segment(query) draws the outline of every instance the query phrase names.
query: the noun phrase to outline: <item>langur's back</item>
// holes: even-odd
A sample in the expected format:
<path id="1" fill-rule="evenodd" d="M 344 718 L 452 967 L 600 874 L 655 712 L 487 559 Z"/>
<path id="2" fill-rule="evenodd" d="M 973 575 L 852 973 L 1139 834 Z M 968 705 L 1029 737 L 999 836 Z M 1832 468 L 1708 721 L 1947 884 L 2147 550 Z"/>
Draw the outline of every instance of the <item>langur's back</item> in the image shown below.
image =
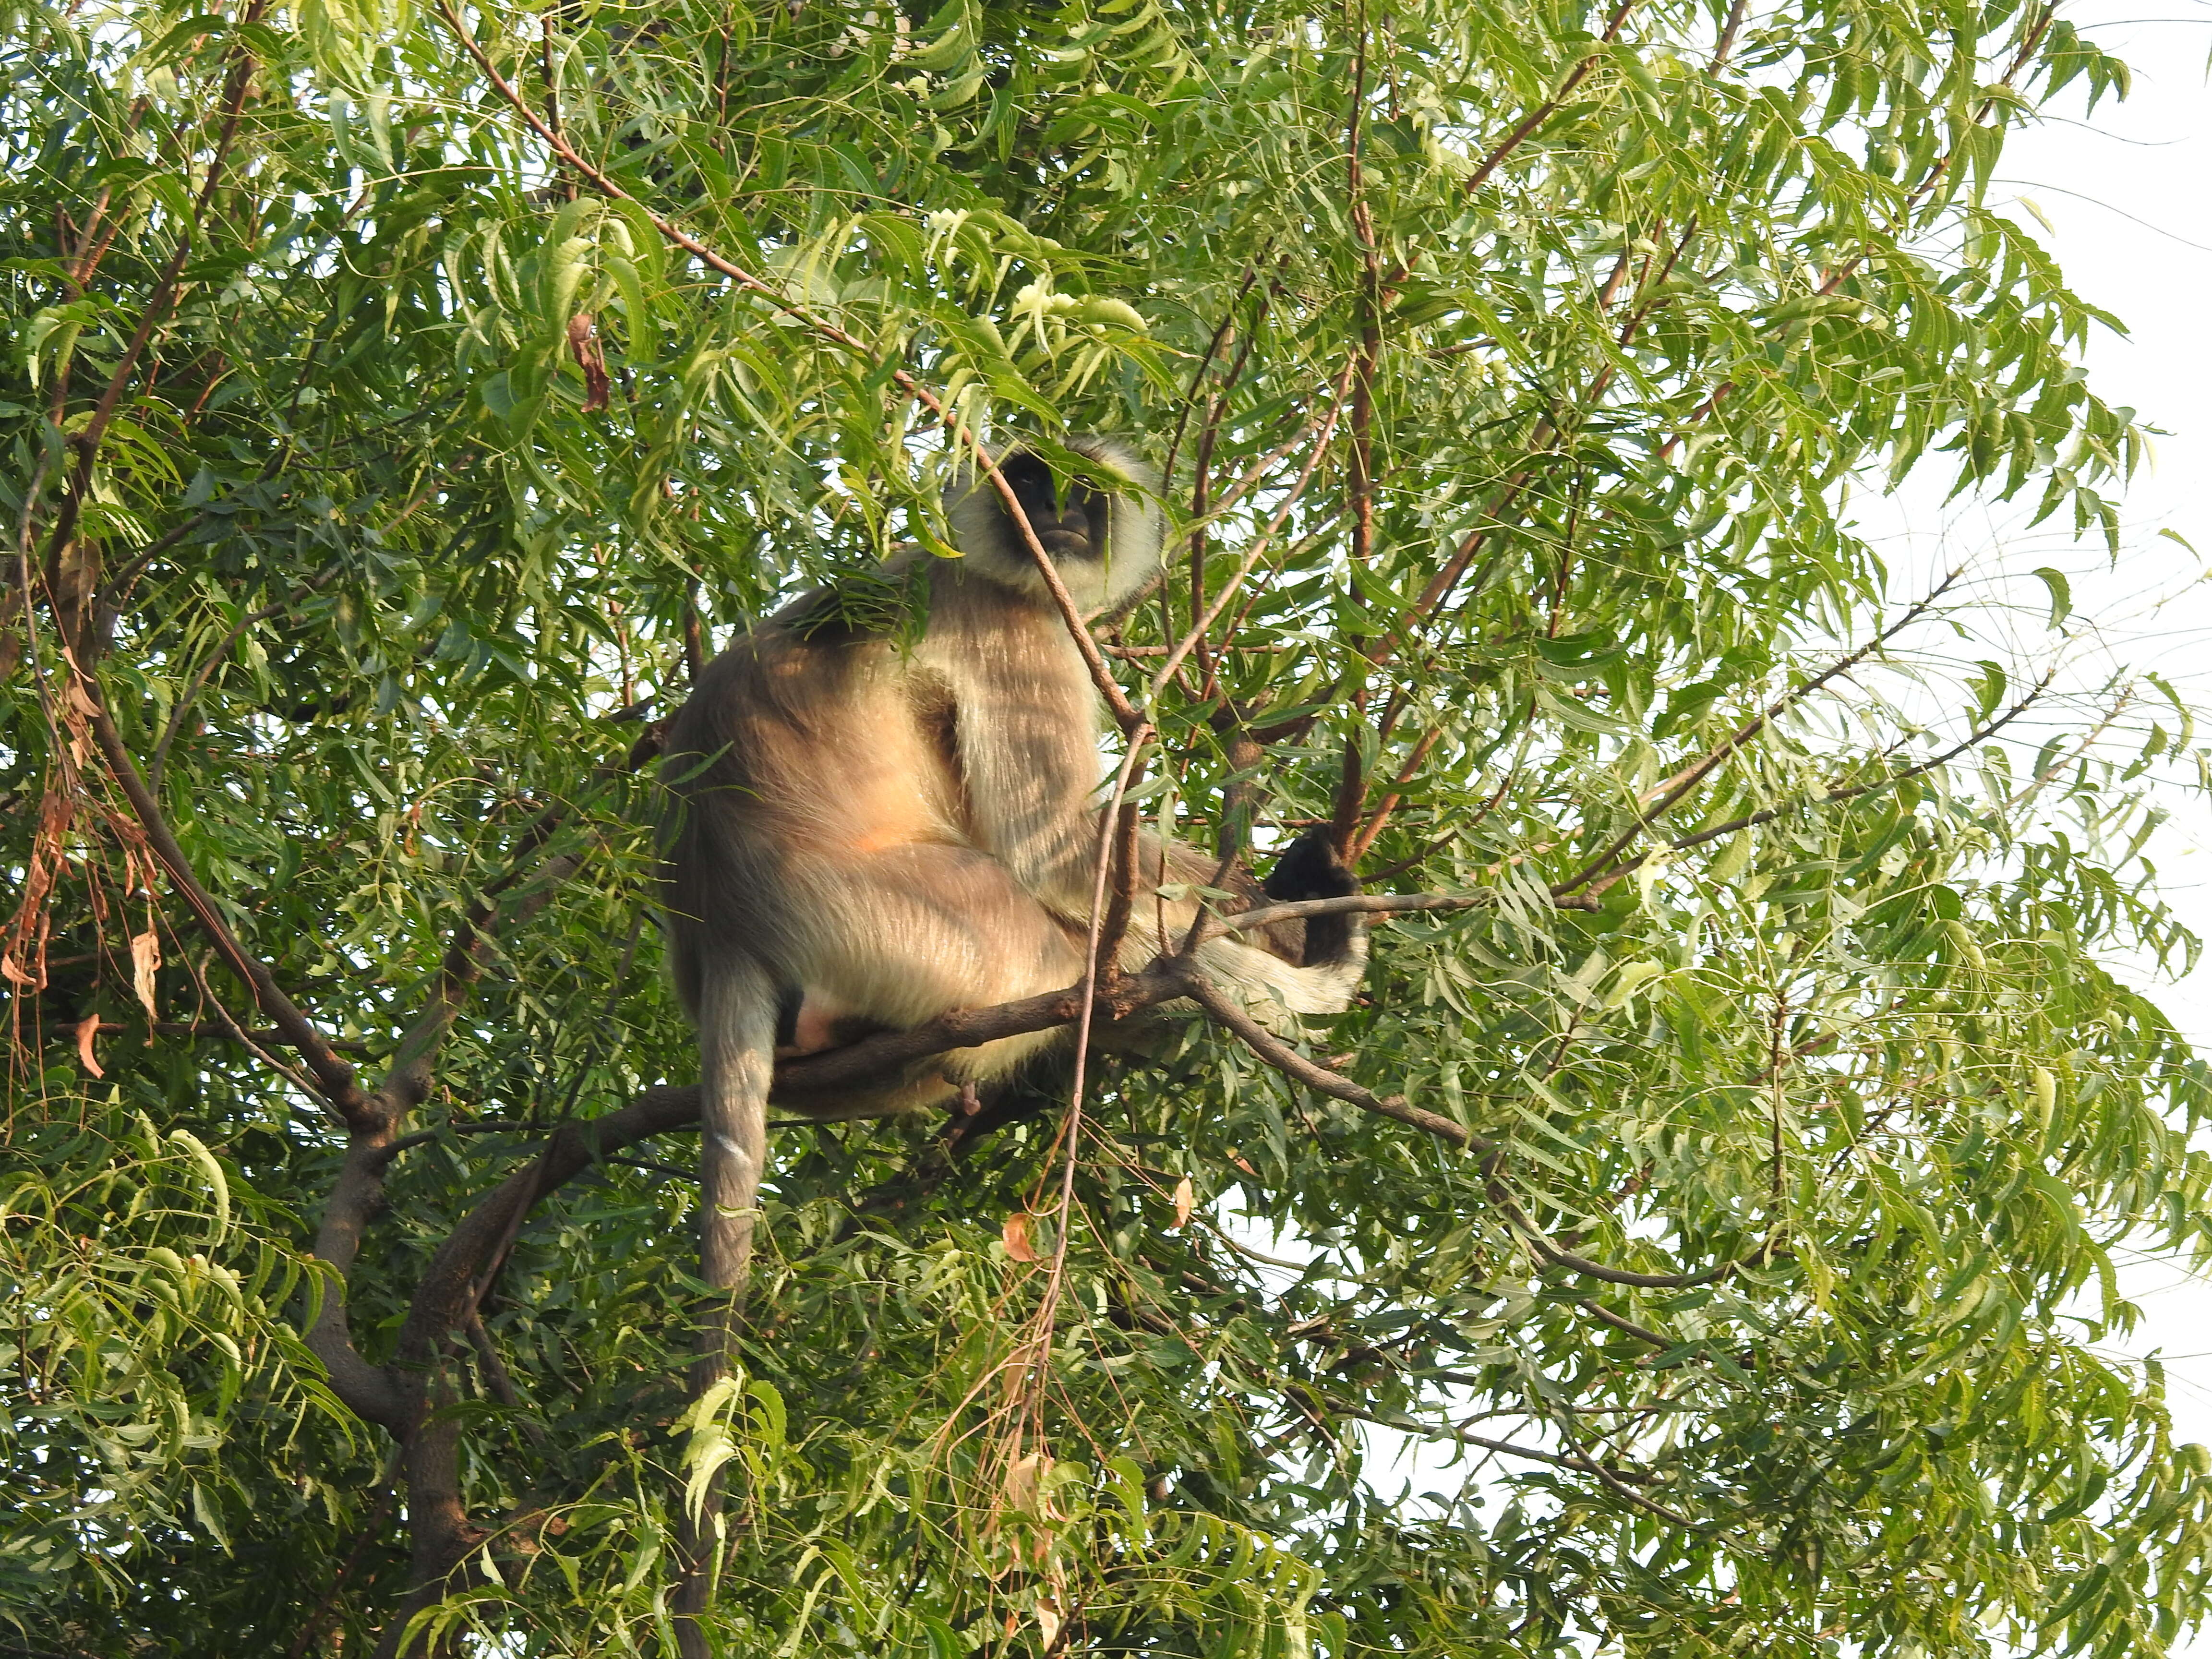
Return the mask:
<path id="1" fill-rule="evenodd" d="M 840 629 L 802 634 L 781 619 L 763 624 L 712 661 L 668 730 L 663 776 L 673 796 L 666 855 L 672 911 L 717 938 L 736 934 L 775 955 L 803 921 L 792 911 L 832 866 L 896 845 L 957 838 L 956 787 L 925 688 L 888 639 Z"/>

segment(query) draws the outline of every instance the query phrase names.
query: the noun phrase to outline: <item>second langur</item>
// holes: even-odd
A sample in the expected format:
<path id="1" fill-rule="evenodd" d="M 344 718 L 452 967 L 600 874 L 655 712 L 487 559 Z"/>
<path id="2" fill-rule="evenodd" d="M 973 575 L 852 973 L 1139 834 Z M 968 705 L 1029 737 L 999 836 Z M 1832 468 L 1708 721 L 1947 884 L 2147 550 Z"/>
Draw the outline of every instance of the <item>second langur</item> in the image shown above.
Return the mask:
<path id="1" fill-rule="evenodd" d="M 700 1033 L 702 1100 L 703 1277 L 719 1287 L 743 1283 L 765 1156 L 768 1093 L 776 1052 L 811 1052 L 879 1030 L 911 1028 L 953 1009 L 990 1006 L 1063 988 L 1081 978 L 1099 827 L 1099 698 L 1023 536 L 988 477 L 969 475 L 948 510 L 958 559 L 908 551 L 886 568 L 894 583 L 919 585 L 920 631 L 850 621 L 832 589 L 803 594 L 711 662 L 666 734 L 664 894 L 677 987 Z M 1163 531 L 1150 475 L 1128 447 L 1089 439 L 1070 447 L 1126 488 L 1107 493 L 1079 481 L 1060 488 L 1042 459 L 1022 449 L 1001 458 L 1000 468 L 1077 606 L 1092 618 L 1125 611 L 1159 574 Z M 1328 918 L 1199 947 L 1207 974 L 1265 1009 L 1323 1014 L 1348 1007 L 1365 966 L 1366 933 L 1356 918 Z M 824 1121 L 882 1115 L 949 1102 L 963 1085 L 1003 1082 L 1066 1054 L 1073 1036 L 1060 1028 L 957 1049 L 810 1115 Z M 1141 888 L 1120 960 L 1133 970 L 1178 944 L 1197 914 L 1192 897 L 1158 900 Z M 1357 890 L 1352 877 L 1320 842 L 1293 847 L 1265 890 L 1274 898 L 1332 896 Z M 1141 877 L 1156 887 L 1204 884 L 1217 862 L 1193 848 L 1148 837 L 1139 848 Z M 1260 888 L 1237 871 L 1223 884 L 1255 901 Z"/>

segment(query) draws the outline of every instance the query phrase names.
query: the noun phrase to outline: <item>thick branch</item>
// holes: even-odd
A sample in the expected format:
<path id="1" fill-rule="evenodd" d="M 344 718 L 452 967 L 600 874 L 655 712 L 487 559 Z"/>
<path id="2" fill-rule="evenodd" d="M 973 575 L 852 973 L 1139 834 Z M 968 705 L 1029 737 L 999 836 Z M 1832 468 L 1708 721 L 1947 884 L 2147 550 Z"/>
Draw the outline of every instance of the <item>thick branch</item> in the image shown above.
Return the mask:
<path id="1" fill-rule="evenodd" d="M 449 1234 L 420 1280 L 398 1342 L 401 1358 L 421 1361 L 448 1332 L 459 1330 L 474 1304 L 475 1286 L 514 1222 L 545 1196 L 588 1167 L 641 1140 L 697 1123 L 701 1093 L 696 1085 L 648 1088 L 620 1109 L 593 1120 L 569 1120 L 554 1131 L 540 1156 L 505 1180 L 475 1206 Z"/>
<path id="2" fill-rule="evenodd" d="M 954 1010 L 908 1030 L 886 1033 L 820 1054 L 784 1061 L 776 1068 L 771 1099 L 800 1110 L 871 1083 L 909 1063 L 957 1048 L 976 1046 L 995 1039 L 1073 1024 L 1081 1012 L 1082 990 L 1080 984 L 989 1008 Z M 1113 989 L 1111 1012 L 1118 1018 L 1183 994 L 1178 979 L 1164 963 L 1121 980 Z M 824 1121 L 836 1119 L 833 1110 L 807 1115 Z"/>
<path id="3" fill-rule="evenodd" d="M 416 1413 L 392 1373 L 362 1360 L 352 1341 L 343 1290 L 356 1260 L 368 1224 L 384 1205 L 384 1177 L 403 1142 L 396 1134 L 406 1114 L 427 1097 L 433 1079 L 429 1060 L 455 1020 L 495 942 L 490 931 L 497 896 L 520 878 L 523 857 L 544 845 L 562 822 L 566 809 L 556 807 L 540 814 L 523 834 L 514 865 L 469 906 L 447 951 L 428 1006 L 405 1034 L 383 1085 L 358 1118 L 349 1120 L 349 1149 L 319 1224 L 313 1252 L 337 1276 L 318 1309 L 307 1340 L 331 1376 L 334 1389 L 359 1413 L 405 1435 L 412 1432 Z M 580 854 L 551 859 L 540 870 L 541 883 L 508 920 L 525 921 L 550 900 L 554 889 L 582 863 Z M 410 1458 L 410 1492 L 415 1491 Z"/>
<path id="4" fill-rule="evenodd" d="M 353 1344 L 344 1297 L 346 1284 L 368 1224 L 382 1205 L 382 1176 L 390 1159 L 386 1134 L 358 1136 L 348 1150 L 325 1207 L 312 1253 L 328 1270 L 304 1339 L 328 1373 L 333 1391 L 356 1414 L 404 1437 L 409 1425 L 404 1397 L 388 1370 L 365 1359 Z"/>

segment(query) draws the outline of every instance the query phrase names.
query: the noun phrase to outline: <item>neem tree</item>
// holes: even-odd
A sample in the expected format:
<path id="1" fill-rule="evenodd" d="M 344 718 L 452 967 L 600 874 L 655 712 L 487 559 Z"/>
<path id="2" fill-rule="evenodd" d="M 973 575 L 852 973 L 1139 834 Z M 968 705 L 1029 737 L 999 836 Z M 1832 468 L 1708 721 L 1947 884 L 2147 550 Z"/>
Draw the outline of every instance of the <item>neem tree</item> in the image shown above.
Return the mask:
<path id="1" fill-rule="evenodd" d="M 713 1632 L 728 1654 L 2157 1654 L 2203 1607 L 2212 1500 L 2204 1452 L 2170 1443 L 2156 1370 L 2109 1361 L 2119 1240 L 2204 1246 L 2203 1068 L 2106 959 L 2193 952 L 2146 884 L 2148 768 L 2191 744 L 2127 684 L 2079 708 L 2016 659 L 1890 698 L 1995 602 L 1984 581 L 1893 585 L 1844 518 L 1845 493 L 1923 472 L 2103 533 L 2138 439 L 2070 361 L 2094 315 L 1982 192 L 2012 125 L 2125 81 L 2047 4 L 1462 4 L 740 3 L 496 9 L 245 0 L 224 12 L 76 0 L 10 11 L 0 207 L 6 253 L 5 974 L 12 999 L 0 1598 L 16 1650 L 55 1655 L 661 1651 L 685 1490 L 728 1485 Z M 1407 914 L 1382 918 L 1366 1003 L 1293 1049 L 1194 1012 L 1179 1061 L 1091 1074 L 1083 1097 L 984 1137 L 924 1122 L 785 1132 L 733 1385 L 690 1409 L 693 1064 L 649 921 L 653 734 L 707 652 L 800 583 L 866 579 L 893 544 L 939 534 L 936 490 L 963 441 L 1077 428 L 1138 433 L 1166 470 L 1178 574 L 1104 648 L 1137 751 L 1127 799 L 1188 838 L 1262 849 L 1320 822 Z M 1377 1423 L 1428 1448 L 1425 1504 L 1364 1464 Z"/>

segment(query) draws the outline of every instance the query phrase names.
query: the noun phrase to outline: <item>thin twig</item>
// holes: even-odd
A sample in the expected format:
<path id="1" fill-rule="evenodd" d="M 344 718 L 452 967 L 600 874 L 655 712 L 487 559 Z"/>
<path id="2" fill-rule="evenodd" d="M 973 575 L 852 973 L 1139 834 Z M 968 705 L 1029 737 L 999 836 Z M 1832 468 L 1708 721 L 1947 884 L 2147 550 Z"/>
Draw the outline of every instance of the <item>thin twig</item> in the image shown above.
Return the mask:
<path id="1" fill-rule="evenodd" d="M 1062 1159 L 1053 1252 L 1033 1326 L 1035 1362 L 1029 1366 L 1025 1391 L 1029 1412 L 1038 1412 L 1045 1376 L 1044 1366 L 1062 1287 L 1074 1200 L 1074 1175 L 1079 1163 L 1091 1035 L 1102 972 L 1108 885 L 1115 827 L 1149 727 L 1140 726 L 1133 732 L 1106 809 L 1100 813 L 1083 978 L 1079 990 L 1069 1100 L 1058 1137 Z"/>
<path id="2" fill-rule="evenodd" d="M 1156 697 L 1174 677 L 1185 658 L 1204 637 L 1252 571 L 1307 486 L 1327 449 L 1342 406 L 1349 373 L 1339 379 L 1318 436 L 1315 439 L 1304 465 L 1261 533 L 1249 547 L 1237 569 L 1187 634 L 1169 650 L 1165 662 L 1151 680 L 1148 695 Z"/>
<path id="3" fill-rule="evenodd" d="M 173 884 L 230 967 L 252 988 L 258 1007 L 301 1057 L 314 1079 L 317 1093 L 349 1124 L 369 1109 L 369 1097 L 358 1087 L 354 1067 L 333 1049 L 326 1037 L 277 984 L 269 967 L 245 949 L 199 880 L 120 738 L 112 717 L 98 696 L 98 685 L 70 654 L 75 685 L 91 708 L 89 721 L 95 740 L 131 806 L 150 850 L 165 868 Z"/>
<path id="4" fill-rule="evenodd" d="M 1581 1298 L 1575 1305 L 1605 1325 L 1664 1351 L 1681 1346 L 1677 1340 L 1633 1322 L 1607 1309 L 1592 1298 Z"/>
<path id="5" fill-rule="evenodd" d="M 1962 566 L 1951 571 L 1936 587 L 1866 643 L 1778 696 L 1702 757 L 1666 781 L 1654 803 L 1638 810 L 1635 823 L 1575 874 L 1553 887 L 1554 894 L 1570 892 L 1611 870 L 1621 854 L 1734 753 L 1788 709 L 1864 661 L 1929 611 L 1960 580 L 1965 571 Z"/>
<path id="6" fill-rule="evenodd" d="M 1500 165 L 1553 115 L 1603 57 L 1602 50 L 1593 50 L 1583 56 L 1564 79 L 1553 94 L 1539 105 L 1496 145 L 1469 177 L 1463 188 L 1470 195 L 1480 188 Z M 1636 0 L 1622 0 L 1613 13 L 1600 41 L 1601 46 L 1616 42 Z"/>
<path id="7" fill-rule="evenodd" d="M 1771 821 L 1804 806 L 1832 805 L 1893 788 L 1948 763 L 1960 754 L 2002 731 L 2041 699 L 2054 683 L 2056 670 L 2051 670 L 2039 684 L 1996 716 L 1980 726 L 1949 748 L 1887 777 L 1864 783 L 1832 789 L 1808 802 L 1790 802 L 1756 811 L 1666 842 L 1667 851 L 1678 853 Z M 1652 854 L 1646 853 L 1621 861 L 1601 872 L 1592 884 L 1596 890 L 1608 885 L 1646 863 Z"/>
<path id="8" fill-rule="evenodd" d="M 1234 1033 L 1258 1057 L 1296 1082 L 1376 1115 L 1418 1128 L 1460 1149 L 1483 1152 L 1494 1150 L 1494 1143 L 1474 1135 L 1454 1121 L 1411 1105 L 1401 1097 L 1381 1097 L 1340 1074 L 1301 1055 L 1225 995 L 1194 964 L 1185 960 L 1177 974 L 1182 988 L 1216 1022 Z"/>
<path id="9" fill-rule="evenodd" d="M 301 599 L 336 578 L 337 568 L 334 568 L 295 586 L 284 599 L 243 615 L 189 678 L 183 692 L 179 695 L 147 765 L 149 787 L 158 794 L 165 771 L 167 758 L 188 714 L 205 686 L 248 629 L 289 609 Z"/>

